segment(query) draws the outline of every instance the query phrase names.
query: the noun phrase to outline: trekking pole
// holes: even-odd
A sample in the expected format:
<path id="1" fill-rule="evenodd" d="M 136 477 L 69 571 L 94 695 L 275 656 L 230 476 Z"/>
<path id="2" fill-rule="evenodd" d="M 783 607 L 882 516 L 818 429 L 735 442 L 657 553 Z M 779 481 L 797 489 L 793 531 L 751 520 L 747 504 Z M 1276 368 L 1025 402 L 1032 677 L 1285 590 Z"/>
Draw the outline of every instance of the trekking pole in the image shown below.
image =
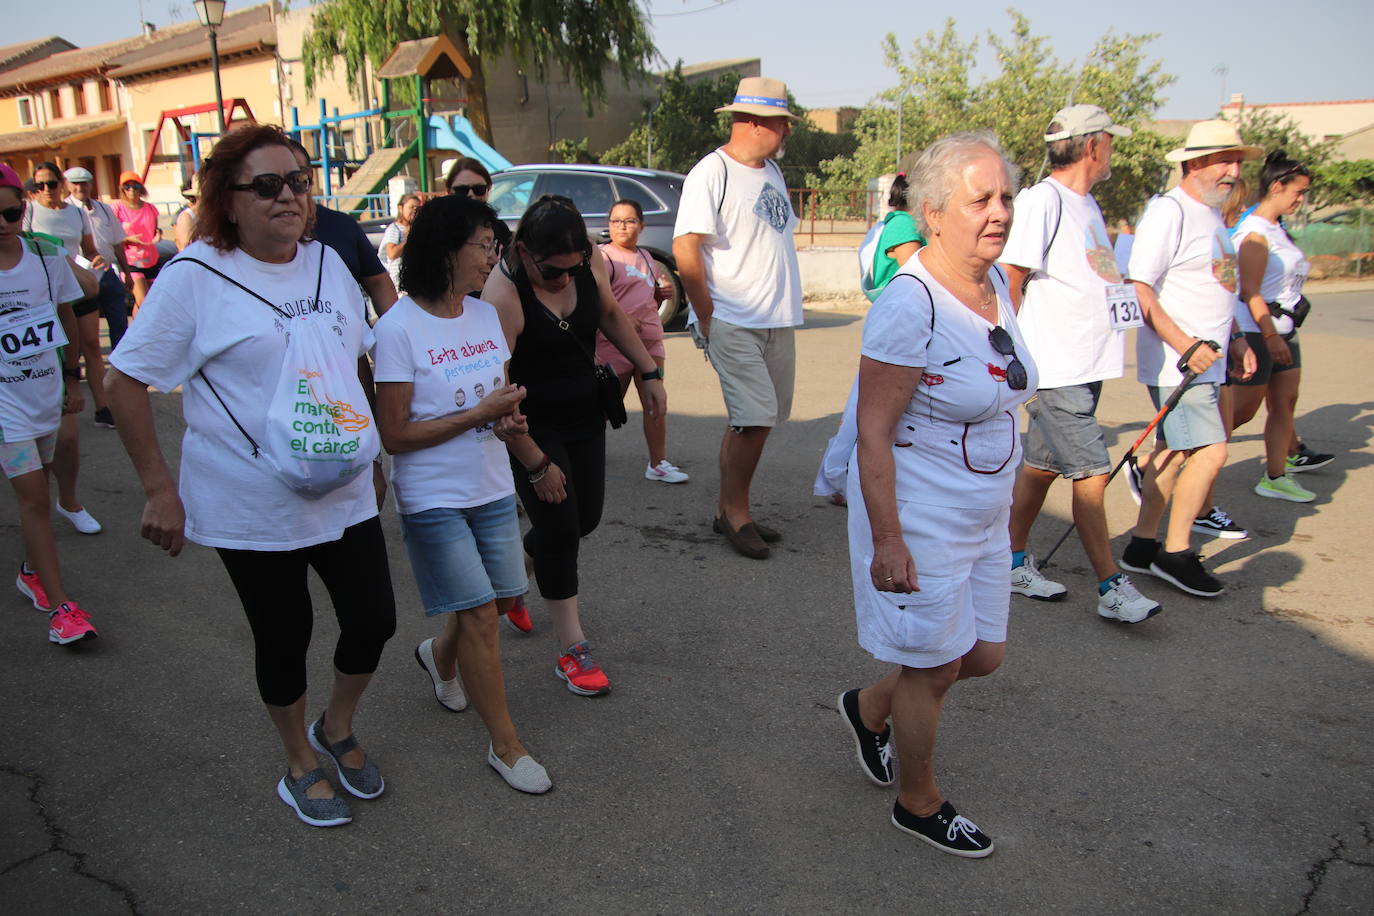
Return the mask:
<path id="1" fill-rule="evenodd" d="M 1187 367 L 1187 362 L 1199 347 L 1205 345 L 1220 353 L 1220 347 L 1216 342 L 1208 340 L 1198 340 L 1181 357 L 1176 367 L 1181 372 L 1185 373 L 1183 379 L 1157 413 L 1109 474 L 1107 481 L 1107 486 L 1115 478 L 1150 433 L 1177 404 L 1185 392 L 1196 380 L 1198 374 Z M 1048 567 L 1051 558 L 1076 528 L 1076 522 L 1072 522 L 1069 527 L 1040 562 L 1040 568 Z"/>

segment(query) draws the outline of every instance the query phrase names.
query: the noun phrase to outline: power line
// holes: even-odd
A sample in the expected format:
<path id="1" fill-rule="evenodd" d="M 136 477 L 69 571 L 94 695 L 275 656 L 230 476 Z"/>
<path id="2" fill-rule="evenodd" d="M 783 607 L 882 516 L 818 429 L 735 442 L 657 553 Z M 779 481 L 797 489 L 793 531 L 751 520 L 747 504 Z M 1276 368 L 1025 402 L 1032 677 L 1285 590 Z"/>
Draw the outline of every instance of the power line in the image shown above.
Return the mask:
<path id="1" fill-rule="evenodd" d="M 669 18 L 693 15 L 699 13 L 711 11 L 725 5 L 735 2 L 735 0 L 715 0 L 710 5 L 691 10 L 672 13 L 656 13 L 651 10 L 647 10 L 651 18 Z"/>

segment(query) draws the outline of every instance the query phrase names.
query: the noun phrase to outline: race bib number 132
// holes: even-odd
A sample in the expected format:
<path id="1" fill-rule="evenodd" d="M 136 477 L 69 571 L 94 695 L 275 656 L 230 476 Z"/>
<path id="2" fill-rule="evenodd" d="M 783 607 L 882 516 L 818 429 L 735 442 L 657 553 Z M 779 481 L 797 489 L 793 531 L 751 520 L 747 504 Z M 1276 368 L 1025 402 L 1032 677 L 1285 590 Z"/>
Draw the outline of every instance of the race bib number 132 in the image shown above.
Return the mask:
<path id="1" fill-rule="evenodd" d="M 1109 284 L 1105 287 L 1111 329 L 1117 331 L 1124 331 L 1128 329 L 1142 327 L 1144 323 L 1138 299 L 1133 284 L 1129 283 Z"/>
<path id="2" fill-rule="evenodd" d="M 46 303 L 0 317 L 0 359 L 13 362 L 45 352 L 67 344 L 68 340 L 58 318 L 55 306 L 51 303 Z"/>

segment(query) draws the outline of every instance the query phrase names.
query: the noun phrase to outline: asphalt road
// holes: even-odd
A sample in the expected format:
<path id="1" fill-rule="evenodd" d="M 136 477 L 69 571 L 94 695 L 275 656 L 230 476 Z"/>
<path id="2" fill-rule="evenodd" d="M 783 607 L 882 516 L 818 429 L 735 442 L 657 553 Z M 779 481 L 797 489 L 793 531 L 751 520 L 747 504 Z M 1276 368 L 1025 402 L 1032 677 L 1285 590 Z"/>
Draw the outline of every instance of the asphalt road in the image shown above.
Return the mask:
<path id="1" fill-rule="evenodd" d="M 44 618 L 11 592 L 0 615 L 0 909 L 7 913 L 769 912 L 1368 913 L 1374 900 L 1374 614 L 1365 559 L 1374 536 L 1373 292 L 1319 293 L 1304 339 L 1300 432 L 1339 461 L 1301 480 L 1320 497 L 1306 507 L 1264 500 L 1250 492 L 1260 472 L 1260 424 L 1241 429 L 1219 487 L 1221 504 L 1253 532 L 1250 540 L 1201 544 L 1229 591 L 1214 601 L 1189 598 L 1152 579 L 1139 583 L 1166 611 L 1133 629 L 1098 619 L 1087 561 L 1072 538 L 1051 569 L 1072 591 L 1059 605 L 1014 599 L 1008 661 L 999 673 L 953 689 L 940 734 L 937 769 L 946 794 L 997 841 L 997 854 L 976 863 L 942 855 L 888 825 L 892 795 L 861 777 L 834 707 L 837 694 L 884 671 L 856 645 L 842 510 L 810 495 L 811 480 L 855 369 L 862 315 L 813 311 L 800 335 L 796 415 L 770 441 L 755 490 L 759 514 L 787 535 L 770 561 L 739 558 L 710 530 L 722 409 L 716 381 L 683 333 L 669 338 L 670 457 L 694 476 L 677 488 L 645 481 L 638 416 L 609 438 L 608 498 L 602 527 L 583 544 L 583 620 L 615 692 L 594 701 L 570 695 L 552 673 L 557 648 L 537 597 L 535 634 L 502 639 L 513 717 L 557 787 L 543 798 L 515 794 L 485 765 L 486 737 L 475 712 L 446 714 L 410 654 L 434 628 L 423 619 L 391 504 L 383 513 L 401 620 L 356 725 L 387 777 L 386 795 L 356 804 L 352 825 L 323 831 L 301 825 L 273 794 L 282 756 L 253 686 L 250 635 L 224 572 L 210 550 L 193 547 L 171 560 L 136 537 L 142 495 L 114 433 L 83 425 L 82 495 L 107 530 L 87 538 L 58 522 L 66 581 L 101 629 L 101 639 L 64 649 L 46 643 Z M 1109 383 L 1099 412 L 1118 455 L 1154 413 L 1129 367 L 1126 380 Z M 319 588 L 311 709 L 323 703 L 335 625 Z M 1067 525 L 1068 486 L 1054 487 L 1031 546 L 1043 553 Z M 1108 498 L 1118 552 L 1136 511 L 1119 481 Z M 177 397 L 155 396 L 164 442 L 174 452 L 181 422 Z M 6 563 L 17 565 L 21 547 L 13 502 L 0 499 Z"/>

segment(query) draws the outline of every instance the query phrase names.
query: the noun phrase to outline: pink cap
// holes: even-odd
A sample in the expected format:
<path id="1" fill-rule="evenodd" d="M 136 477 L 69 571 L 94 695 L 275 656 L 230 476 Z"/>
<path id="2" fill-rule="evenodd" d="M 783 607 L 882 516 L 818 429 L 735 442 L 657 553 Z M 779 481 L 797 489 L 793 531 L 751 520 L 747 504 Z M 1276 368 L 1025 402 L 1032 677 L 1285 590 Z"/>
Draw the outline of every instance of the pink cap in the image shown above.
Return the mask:
<path id="1" fill-rule="evenodd" d="M 0 187 L 11 187 L 23 193 L 23 183 L 13 168 L 0 162 Z"/>

